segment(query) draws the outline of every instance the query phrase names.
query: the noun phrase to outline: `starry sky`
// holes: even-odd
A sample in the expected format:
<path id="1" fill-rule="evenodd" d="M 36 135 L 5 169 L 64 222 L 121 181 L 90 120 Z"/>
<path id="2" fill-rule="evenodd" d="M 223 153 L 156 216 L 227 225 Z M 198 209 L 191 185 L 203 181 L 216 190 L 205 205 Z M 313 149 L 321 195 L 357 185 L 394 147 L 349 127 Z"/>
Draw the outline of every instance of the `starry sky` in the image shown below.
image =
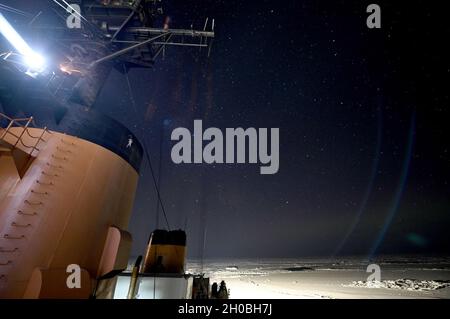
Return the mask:
<path id="1" fill-rule="evenodd" d="M 210 56 L 204 50 L 171 48 L 153 69 L 133 69 L 127 78 L 113 70 L 94 107 L 126 124 L 147 145 L 171 229 L 186 229 L 188 236 L 188 255 L 193 258 L 234 257 L 282 257 L 399 254 L 434 254 L 447 255 L 450 251 L 450 182 L 449 51 L 446 47 L 450 32 L 443 5 L 428 1 L 409 1 L 409 5 L 377 0 L 382 10 L 382 29 L 367 29 L 366 22 L 368 1 L 287 0 L 283 1 L 198 1 L 174 0 L 165 2 L 165 14 L 171 17 L 172 28 L 202 28 L 206 17 L 215 18 L 216 34 Z M 193 119 L 202 119 L 204 127 L 280 128 L 280 169 L 276 175 L 259 175 L 259 164 L 173 164 L 170 157 L 172 130 L 178 127 L 193 128 Z M 154 228 L 167 226 L 157 199 L 148 163 L 144 159 L 130 229 L 134 239 L 133 255 L 143 254 L 150 233 Z"/>

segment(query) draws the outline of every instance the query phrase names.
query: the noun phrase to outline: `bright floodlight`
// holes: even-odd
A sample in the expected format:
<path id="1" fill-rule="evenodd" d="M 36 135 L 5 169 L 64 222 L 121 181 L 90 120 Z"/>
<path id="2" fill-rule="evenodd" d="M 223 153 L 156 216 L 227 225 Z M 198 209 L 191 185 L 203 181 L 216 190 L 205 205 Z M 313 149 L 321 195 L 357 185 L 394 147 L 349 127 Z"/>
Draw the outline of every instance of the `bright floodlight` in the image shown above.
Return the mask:
<path id="1" fill-rule="evenodd" d="M 37 71 L 39 72 L 43 70 L 45 65 L 45 59 L 40 55 L 36 53 L 34 53 L 31 55 L 24 56 L 24 61 L 29 68 L 33 71 Z"/>
<path id="2" fill-rule="evenodd" d="M 43 57 L 32 50 L 29 46 L 24 40 L 15 30 L 0 12 L 0 31 L 3 35 L 18 52 L 24 57 L 24 61 L 29 68 L 33 71 L 42 71 L 45 65 L 45 61 Z"/>

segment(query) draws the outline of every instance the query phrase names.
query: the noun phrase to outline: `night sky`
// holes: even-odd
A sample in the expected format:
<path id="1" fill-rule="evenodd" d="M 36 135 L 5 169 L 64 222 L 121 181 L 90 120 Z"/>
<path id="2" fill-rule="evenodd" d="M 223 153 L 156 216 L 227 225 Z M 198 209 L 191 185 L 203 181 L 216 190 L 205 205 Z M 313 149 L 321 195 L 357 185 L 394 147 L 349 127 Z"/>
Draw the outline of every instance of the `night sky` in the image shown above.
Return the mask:
<path id="1" fill-rule="evenodd" d="M 397 4 L 392 1 L 375 1 L 382 9 L 382 29 L 367 29 L 366 22 L 368 1 L 197 1 L 166 1 L 166 14 L 171 17 L 173 28 L 202 28 L 205 17 L 216 18 L 216 35 L 210 57 L 196 49 L 171 48 L 153 69 L 131 70 L 129 84 L 122 74 L 114 70 L 94 107 L 122 122 L 147 144 L 171 229 L 186 228 L 188 235 L 188 253 L 190 257 L 282 257 L 396 254 L 450 254 L 450 168 L 449 81 L 450 73 L 448 44 L 450 33 L 446 9 L 439 2 L 419 1 Z M 193 119 L 202 119 L 204 127 L 280 128 L 280 169 L 276 175 L 260 175 L 258 164 L 173 164 L 170 155 L 172 144 L 170 133 L 177 127 L 193 128 Z M 144 160 L 130 228 L 134 238 L 133 255 L 143 254 L 151 230 L 167 225 L 157 201 L 148 163 Z"/>

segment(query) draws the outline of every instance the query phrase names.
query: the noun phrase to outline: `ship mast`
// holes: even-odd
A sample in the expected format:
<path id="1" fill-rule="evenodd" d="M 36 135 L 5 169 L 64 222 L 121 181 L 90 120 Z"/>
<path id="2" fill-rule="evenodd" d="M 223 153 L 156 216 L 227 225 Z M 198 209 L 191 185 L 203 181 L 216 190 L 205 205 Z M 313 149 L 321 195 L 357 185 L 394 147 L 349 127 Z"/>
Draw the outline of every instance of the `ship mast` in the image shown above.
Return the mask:
<path id="1" fill-rule="evenodd" d="M 161 0 L 70 0 L 48 0 L 49 6 L 35 16 L 24 27 L 23 34 L 51 52 L 51 60 L 46 71 L 35 76 L 41 78 L 52 93 L 60 101 L 79 104 L 89 108 L 93 106 L 112 68 L 124 73 L 133 68 L 151 68 L 159 58 L 164 57 L 169 47 L 197 48 L 206 51 L 209 56 L 214 35 L 215 20 L 207 18 L 200 29 L 175 29 L 171 27 L 170 17 L 164 15 Z"/>

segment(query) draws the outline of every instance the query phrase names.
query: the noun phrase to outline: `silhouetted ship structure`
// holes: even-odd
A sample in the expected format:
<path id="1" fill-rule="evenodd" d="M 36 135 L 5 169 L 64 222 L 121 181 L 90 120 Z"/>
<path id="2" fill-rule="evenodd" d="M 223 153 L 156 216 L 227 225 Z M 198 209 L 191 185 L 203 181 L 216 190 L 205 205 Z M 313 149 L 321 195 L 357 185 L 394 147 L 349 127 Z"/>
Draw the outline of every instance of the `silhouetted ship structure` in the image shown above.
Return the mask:
<path id="1" fill-rule="evenodd" d="M 209 51 L 214 32 L 214 20 L 206 21 L 202 31 L 171 29 L 168 19 L 164 18 L 159 0 L 69 1 L 50 0 L 47 7 L 25 24 L 18 32 L 31 43 L 38 43 L 43 52 L 48 52 L 46 68 L 31 69 L 24 61 L 24 56 L 8 47 L 0 55 L 0 277 L 0 298 L 209 298 L 209 281 L 204 277 L 185 275 L 186 235 L 183 231 L 170 232 L 158 230 L 152 234 L 143 264 L 139 258 L 132 272 L 123 272 L 127 268 L 132 239 L 127 229 L 138 180 L 141 161 L 145 151 L 139 142 L 125 126 L 92 108 L 102 87 L 113 67 L 125 74 L 131 68 L 149 68 L 171 46 L 185 46 L 205 48 Z M 79 265 L 81 269 L 81 288 L 68 288 L 68 265 Z M 164 28 L 155 28 L 159 20 Z"/>

